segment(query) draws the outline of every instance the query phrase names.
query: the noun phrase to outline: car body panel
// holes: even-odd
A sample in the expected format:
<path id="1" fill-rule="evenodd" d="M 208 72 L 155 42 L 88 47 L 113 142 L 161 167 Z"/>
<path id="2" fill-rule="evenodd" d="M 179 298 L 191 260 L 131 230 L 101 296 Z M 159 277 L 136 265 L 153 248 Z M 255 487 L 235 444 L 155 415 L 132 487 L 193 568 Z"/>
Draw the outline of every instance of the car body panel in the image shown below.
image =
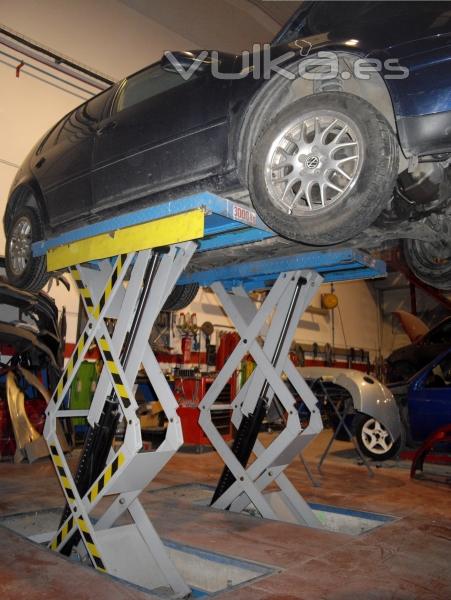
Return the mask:
<path id="1" fill-rule="evenodd" d="M 354 409 L 358 412 L 366 414 L 381 422 L 389 432 L 393 440 L 397 440 L 401 434 L 401 422 L 398 407 L 393 395 L 389 389 L 377 380 L 360 371 L 352 369 L 345 369 L 317 366 L 319 367 L 299 367 L 298 369 L 304 378 L 311 381 L 318 379 L 335 384 L 347 390 L 352 398 Z"/>
<path id="2" fill-rule="evenodd" d="M 16 288 L 0 279 L 0 342 L 15 348 L 17 353 L 30 352 L 30 347 L 38 349 L 47 356 L 57 375 L 63 365 L 64 340 L 62 338 L 61 326 L 58 316 L 58 310 L 53 300 L 45 292 L 32 293 Z"/>
<path id="3" fill-rule="evenodd" d="M 77 132 L 69 135 L 59 143 L 45 150 L 45 155 L 33 157 L 31 164 L 31 171 L 38 181 L 45 200 L 51 226 L 77 217 L 87 215 L 90 207 L 92 194 L 90 176 L 92 149 L 93 151 L 94 134 L 85 124 L 80 123 Z M 73 120 L 71 115 L 67 120 Z"/>
<path id="4" fill-rule="evenodd" d="M 393 100 L 397 117 L 418 117 L 424 115 L 450 112 L 451 106 L 451 17 L 449 17 L 448 33 L 436 34 L 431 37 L 408 42 L 404 45 L 398 45 L 385 50 L 389 56 L 398 60 L 401 65 L 409 69 L 409 77 L 395 80 L 391 79 L 386 80 Z"/>
<path id="5" fill-rule="evenodd" d="M 92 159 L 97 127 L 105 111 L 113 90 L 109 89 L 102 92 L 70 113 L 57 124 L 37 147 L 34 155 L 30 161 L 30 170 L 39 184 L 41 192 L 44 198 L 51 226 L 87 215 L 92 206 Z"/>

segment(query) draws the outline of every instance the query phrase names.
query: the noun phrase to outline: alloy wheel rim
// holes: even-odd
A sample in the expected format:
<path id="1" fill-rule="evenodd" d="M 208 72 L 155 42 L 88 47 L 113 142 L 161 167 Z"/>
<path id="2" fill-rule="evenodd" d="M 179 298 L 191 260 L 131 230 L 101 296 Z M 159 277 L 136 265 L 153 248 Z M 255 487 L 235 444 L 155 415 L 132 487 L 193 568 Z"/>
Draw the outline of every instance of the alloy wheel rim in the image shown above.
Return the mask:
<path id="1" fill-rule="evenodd" d="M 366 448 L 374 454 L 382 455 L 389 451 L 393 446 L 393 441 L 389 433 L 381 423 L 373 418 L 366 421 L 362 429 L 362 433 L 361 438 Z"/>
<path id="2" fill-rule="evenodd" d="M 23 274 L 27 267 L 31 258 L 32 232 L 32 227 L 30 219 L 28 217 L 22 216 L 15 224 L 11 232 L 11 235 L 9 241 L 9 261 L 11 270 L 15 276 L 19 276 Z"/>
<path id="3" fill-rule="evenodd" d="M 287 126 L 274 141 L 267 155 L 265 163 L 265 181 L 272 202 L 287 215 L 303 215 L 327 208 L 345 197 L 355 185 L 360 173 L 363 155 L 363 140 L 357 127 L 350 118 L 344 115 L 339 116 L 332 111 L 323 110 L 308 114 Z"/>

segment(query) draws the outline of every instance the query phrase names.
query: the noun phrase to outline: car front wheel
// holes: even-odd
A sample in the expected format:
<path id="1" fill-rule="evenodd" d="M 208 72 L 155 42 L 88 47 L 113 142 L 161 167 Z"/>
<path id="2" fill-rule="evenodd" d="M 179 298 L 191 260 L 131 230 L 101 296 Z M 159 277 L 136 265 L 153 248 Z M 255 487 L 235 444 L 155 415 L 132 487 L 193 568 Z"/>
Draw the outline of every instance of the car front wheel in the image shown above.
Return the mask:
<path id="1" fill-rule="evenodd" d="M 354 429 L 357 443 L 362 453 L 374 460 L 386 460 L 396 455 L 400 447 L 401 439 L 393 440 L 390 434 L 381 422 L 370 416 L 363 414 L 358 414 L 354 420 Z"/>
<path id="2" fill-rule="evenodd" d="M 5 261 L 8 281 L 13 285 L 19 288 L 33 292 L 38 291 L 47 283 L 49 276 L 47 272 L 45 256 L 33 257 L 32 252 L 32 244 L 37 241 L 42 240 L 44 236 L 44 227 L 38 211 L 32 207 L 26 206 L 17 210 L 12 219 L 6 235 Z"/>
<path id="3" fill-rule="evenodd" d="M 354 95 L 341 92 L 324 92 L 305 97 L 293 103 L 279 113 L 260 136 L 251 155 L 248 174 L 250 195 L 255 208 L 261 217 L 276 233 L 293 240 L 313 245 L 328 245 L 341 242 L 351 238 L 369 226 L 378 216 L 390 200 L 397 175 L 398 151 L 396 139 L 388 122 L 371 104 Z"/>

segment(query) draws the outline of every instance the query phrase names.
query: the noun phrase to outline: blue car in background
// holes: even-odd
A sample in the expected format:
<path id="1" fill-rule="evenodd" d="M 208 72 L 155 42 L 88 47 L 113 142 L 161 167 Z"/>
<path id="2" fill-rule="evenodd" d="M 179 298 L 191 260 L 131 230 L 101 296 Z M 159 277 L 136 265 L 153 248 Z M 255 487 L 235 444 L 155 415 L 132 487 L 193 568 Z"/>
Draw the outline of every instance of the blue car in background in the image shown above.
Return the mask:
<path id="1" fill-rule="evenodd" d="M 451 347 L 418 372 L 407 384 L 396 386 L 389 386 L 396 399 L 400 408 L 401 418 L 407 432 L 407 442 L 411 445 L 421 442 L 440 427 L 451 423 Z"/>

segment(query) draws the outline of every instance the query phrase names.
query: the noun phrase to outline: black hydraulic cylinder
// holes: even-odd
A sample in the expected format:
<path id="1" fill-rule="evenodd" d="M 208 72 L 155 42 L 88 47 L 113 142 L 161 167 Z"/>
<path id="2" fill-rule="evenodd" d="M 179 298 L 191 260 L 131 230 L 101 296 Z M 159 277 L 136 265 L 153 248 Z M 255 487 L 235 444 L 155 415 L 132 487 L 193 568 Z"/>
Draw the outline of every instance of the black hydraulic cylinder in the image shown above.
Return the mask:
<path id="1" fill-rule="evenodd" d="M 74 482 L 81 497 L 83 497 L 104 469 L 107 461 L 109 452 L 115 436 L 120 414 L 118 401 L 114 391 L 106 401 L 98 423 L 89 428 L 74 478 Z M 134 339 L 140 326 L 144 311 L 161 257 L 161 252 L 154 252 L 145 274 L 143 286 L 130 330 L 126 337 L 120 357 L 121 364 L 126 367 Z M 62 554 L 69 556 L 72 550 L 80 541 L 80 534 L 78 529 L 60 550 Z M 66 503 L 60 523 L 60 528 L 70 515 L 72 508 Z"/>
<path id="2" fill-rule="evenodd" d="M 81 497 L 83 497 L 102 471 L 106 463 L 108 456 L 117 427 L 119 415 L 117 400 L 108 398 L 98 423 L 96 423 L 94 427 L 90 427 L 86 436 L 76 473 L 74 477 L 74 482 Z M 80 539 L 80 534 L 77 530 L 60 550 L 62 554 L 69 556 L 73 547 L 79 543 Z M 70 507 L 66 503 L 60 523 L 60 526 L 64 523 L 71 513 Z"/>
<path id="3" fill-rule="evenodd" d="M 249 460 L 259 432 L 267 412 L 267 395 L 269 388 L 269 383 L 265 381 L 259 396 L 253 413 L 243 416 L 232 446 L 232 451 L 242 466 L 246 467 Z M 295 288 L 285 320 L 276 346 L 271 363 L 274 367 L 279 360 L 282 347 L 285 341 L 287 334 L 301 289 L 306 282 L 304 278 L 300 277 Z M 225 466 L 222 473 L 212 498 L 210 505 L 214 504 L 235 482 L 235 477 L 227 466 Z M 228 510 L 229 506 L 225 508 Z"/>

